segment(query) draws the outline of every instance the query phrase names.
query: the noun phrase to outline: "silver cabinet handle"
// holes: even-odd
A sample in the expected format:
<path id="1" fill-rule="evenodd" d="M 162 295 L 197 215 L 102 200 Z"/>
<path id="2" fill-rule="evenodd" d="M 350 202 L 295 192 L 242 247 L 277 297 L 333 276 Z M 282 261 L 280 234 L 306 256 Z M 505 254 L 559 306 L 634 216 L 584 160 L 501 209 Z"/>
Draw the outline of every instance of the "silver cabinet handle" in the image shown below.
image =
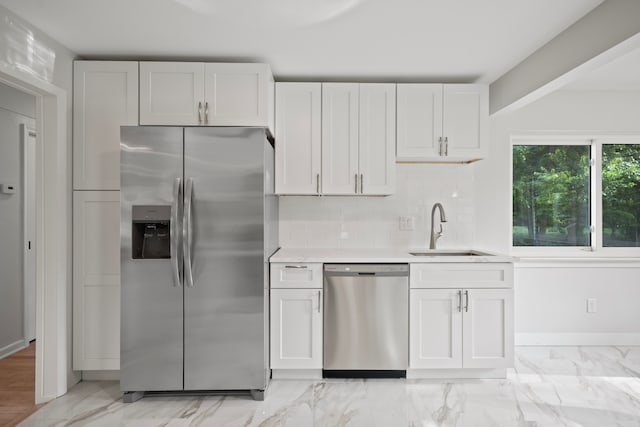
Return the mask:
<path id="1" fill-rule="evenodd" d="M 465 312 L 468 312 L 469 306 L 469 291 L 467 290 L 465 290 L 466 303 L 465 304 Z"/>
<path id="2" fill-rule="evenodd" d="M 284 269 L 306 269 L 309 268 L 305 265 L 298 266 L 294 265 L 285 265 Z"/>
<path id="3" fill-rule="evenodd" d="M 202 124 L 202 102 L 199 102 L 198 105 L 198 124 Z"/>
<path id="4" fill-rule="evenodd" d="M 355 192 L 357 195 L 358 191 L 358 174 L 355 174 Z"/>
<path id="5" fill-rule="evenodd" d="M 209 111 L 208 102 L 205 102 L 205 124 L 208 124 L 208 115 Z"/>
<path id="6" fill-rule="evenodd" d="M 363 194 L 363 174 L 360 174 L 360 193 Z"/>
<path id="7" fill-rule="evenodd" d="M 320 176 L 319 172 L 316 176 L 317 184 L 317 193 L 320 194 Z"/>
<path id="8" fill-rule="evenodd" d="M 438 138 L 439 148 L 439 155 L 442 156 L 442 137 L 440 137 Z"/>
<path id="9" fill-rule="evenodd" d="M 458 308 L 457 306 L 458 312 L 462 312 L 462 290 L 459 290 L 458 293 Z"/>
<path id="10" fill-rule="evenodd" d="M 184 258 L 185 278 L 186 286 L 193 288 L 194 284 L 192 266 L 193 266 L 192 253 L 192 239 L 193 235 L 192 212 L 193 179 L 194 178 L 189 178 L 186 184 L 184 210 L 183 233 L 183 248 Z"/>
<path id="11" fill-rule="evenodd" d="M 444 140 L 445 154 L 443 155 L 448 156 L 448 137 L 445 137 Z"/>
<path id="12" fill-rule="evenodd" d="M 321 311 L 321 291 L 319 290 L 317 291 L 318 301 L 318 313 L 322 312 Z"/>
<path id="13" fill-rule="evenodd" d="M 182 187 L 181 178 L 177 178 L 174 180 L 173 193 L 173 202 L 171 206 L 170 254 L 173 276 L 173 282 L 175 287 L 179 287 L 182 285 L 181 274 L 181 257 L 179 257 L 178 249 L 180 242 L 180 237 L 179 233 L 180 227 L 178 223 L 179 221 L 179 212 L 181 205 L 181 201 Z"/>

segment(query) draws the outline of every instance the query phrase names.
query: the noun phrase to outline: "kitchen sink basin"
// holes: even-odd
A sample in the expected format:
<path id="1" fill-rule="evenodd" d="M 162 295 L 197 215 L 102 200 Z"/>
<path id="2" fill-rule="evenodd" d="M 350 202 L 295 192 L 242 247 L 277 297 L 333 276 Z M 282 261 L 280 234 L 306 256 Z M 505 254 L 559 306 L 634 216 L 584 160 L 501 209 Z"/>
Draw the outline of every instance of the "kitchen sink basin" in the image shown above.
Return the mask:
<path id="1" fill-rule="evenodd" d="M 410 255 L 414 256 L 433 257 L 457 257 L 480 256 L 492 256 L 491 254 L 470 250 L 456 251 L 458 250 L 424 250 L 426 251 L 414 252 L 410 252 Z"/>

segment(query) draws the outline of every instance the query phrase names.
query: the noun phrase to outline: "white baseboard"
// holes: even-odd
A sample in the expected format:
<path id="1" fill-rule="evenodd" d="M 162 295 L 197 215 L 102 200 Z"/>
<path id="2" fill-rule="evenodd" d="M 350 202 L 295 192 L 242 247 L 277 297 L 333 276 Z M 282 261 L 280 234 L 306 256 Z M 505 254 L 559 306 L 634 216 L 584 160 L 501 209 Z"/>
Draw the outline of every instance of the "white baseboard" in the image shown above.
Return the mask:
<path id="1" fill-rule="evenodd" d="M 494 369 L 462 369 L 408 369 L 406 373 L 407 379 L 479 379 L 502 379 L 506 378 L 506 368 Z"/>
<path id="2" fill-rule="evenodd" d="M 82 371 L 82 381 L 105 381 L 120 380 L 120 370 L 114 370 L 90 371 L 84 370 L 86 371 Z"/>
<path id="3" fill-rule="evenodd" d="M 29 346 L 28 342 L 25 343 L 25 340 L 22 339 L 20 340 L 12 343 L 1 348 L 0 349 L 0 359 L 1 359 L 19 351 Z"/>
<path id="4" fill-rule="evenodd" d="M 322 369 L 272 369 L 272 379 L 288 379 L 297 380 L 301 379 L 310 380 L 318 380 L 322 379 Z"/>
<path id="5" fill-rule="evenodd" d="M 515 333 L 515 346 L 574 346 L 578 345 L 585 346 L 633 346 L 640 345 L 640 333 Z"/>

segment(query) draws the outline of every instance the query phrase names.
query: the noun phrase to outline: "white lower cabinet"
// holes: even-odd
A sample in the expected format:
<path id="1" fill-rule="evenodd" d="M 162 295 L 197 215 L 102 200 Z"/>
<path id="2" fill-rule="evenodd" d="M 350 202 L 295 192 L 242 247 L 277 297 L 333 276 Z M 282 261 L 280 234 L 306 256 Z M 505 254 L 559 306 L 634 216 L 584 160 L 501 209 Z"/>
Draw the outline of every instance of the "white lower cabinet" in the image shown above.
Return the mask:
<path id="1" fill-rule="evenodd" d="M 271 369 L 322 369 L 322 334 L 323 328 L 322 289 L 272 289 L 270 300 L 271 320 L 270 324 L 271 332 Z"/>
<path id="2" fill-rule="evenodd" d="M 497 369 L 513 366 L 513 289 L 411 289 L 410 297 L 410 369 L 467 368 Z"/>
<path id="3" fill-rule="evenodd" d="M 513 289 L 473 289 L 465 291 L 465 307 L 463 313 L 463 358 L 462 365 L 466 368 L 507 368 L 513 366 L 514 352 L 513 303 Z"/>
<path id="4" fill-rule="evenodd" d="M 450 289 L 418 289 L 410 291 L 410 368 L 462 368 L 462 317 L 458 307 L 459 302 L 458 291 Z"/>
<path id="5" fill-rule="evenodd" d="M 73 370 L 119 370 L 120 345 L 120 191 L 74 191 L 73 198 L 73 330 Z"/>

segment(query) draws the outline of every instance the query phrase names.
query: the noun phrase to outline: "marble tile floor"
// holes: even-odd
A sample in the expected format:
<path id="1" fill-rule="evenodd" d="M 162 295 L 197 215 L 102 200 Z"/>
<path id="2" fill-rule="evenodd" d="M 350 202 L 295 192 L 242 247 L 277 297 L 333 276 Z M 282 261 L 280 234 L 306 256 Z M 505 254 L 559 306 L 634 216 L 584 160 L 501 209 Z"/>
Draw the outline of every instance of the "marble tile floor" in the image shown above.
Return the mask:
<path id="1" fill-rule="evenodd" d="M 606 427 L 611 426 L 640 427 L 640 347 L 518 347 L 516 351 L 515 368 L 508 371 L 508 378 L 503 380 L 333 380 L 311 381 L 273 380 L 263 402 L 256 402 L 245 396 L 161 396 L 147 397 L 132 404 L 123 404 L 117 382 L 83 382 L 72 388 L 67 395 L 48 403 L 19 426 L 163 426 L 172 427 L 193 426 L 330 427 L 364 426 L 368 427 L 399 426 L 431 427 L 442 426 L 488 427 L 589 426 Z"/>

